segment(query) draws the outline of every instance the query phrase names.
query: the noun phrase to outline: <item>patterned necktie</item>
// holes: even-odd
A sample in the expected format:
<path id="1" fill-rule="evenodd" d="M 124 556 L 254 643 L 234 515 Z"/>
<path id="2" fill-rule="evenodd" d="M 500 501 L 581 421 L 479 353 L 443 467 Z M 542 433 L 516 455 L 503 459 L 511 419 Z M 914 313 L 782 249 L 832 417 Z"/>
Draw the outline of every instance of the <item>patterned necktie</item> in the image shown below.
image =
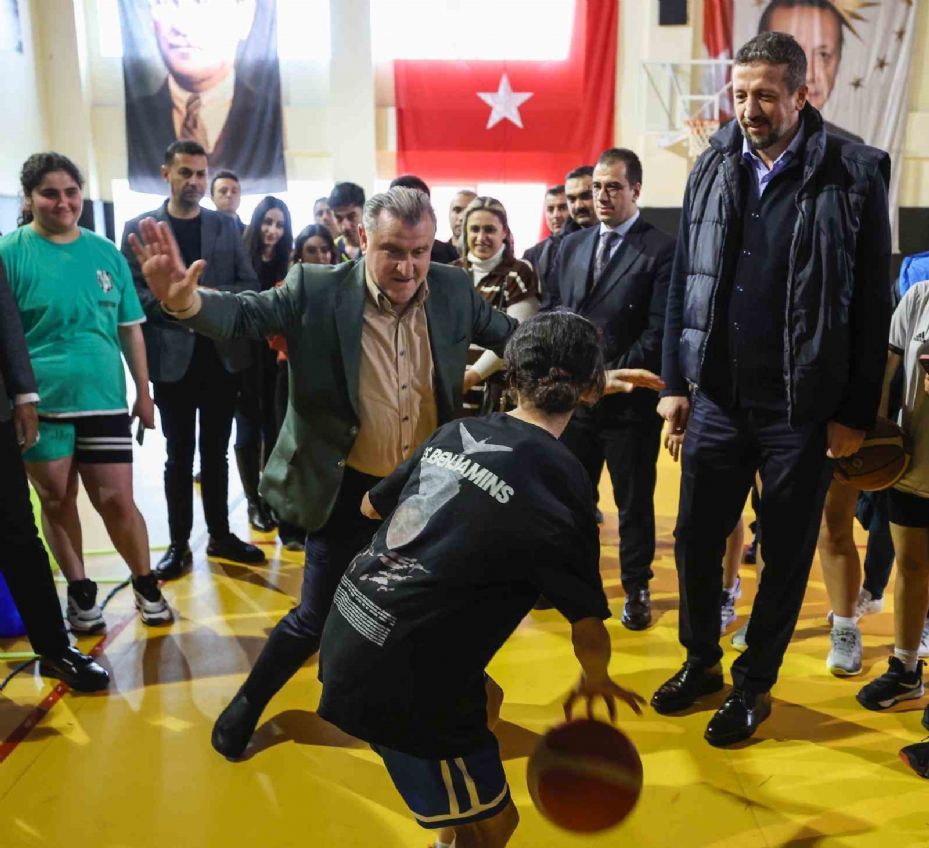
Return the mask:
<path id="1" fill-rule="evenodd" d="M 192 94 L 187 100 L 185 113 L 181 129 L 181 138 L 195 141 L 201 145 L 204 149 L 209 150 L 206 128 L 200 118 L 201 100 L 199 94 Z"/>
<path id="2" fill-rule="evenodd" d="M 614 231 L 607 231 L 601 234 L 595 258 L 593 275 L 591 289 L 595 288 L 598 284 L 609 261 L 613 246 L 619 235 Z"/>

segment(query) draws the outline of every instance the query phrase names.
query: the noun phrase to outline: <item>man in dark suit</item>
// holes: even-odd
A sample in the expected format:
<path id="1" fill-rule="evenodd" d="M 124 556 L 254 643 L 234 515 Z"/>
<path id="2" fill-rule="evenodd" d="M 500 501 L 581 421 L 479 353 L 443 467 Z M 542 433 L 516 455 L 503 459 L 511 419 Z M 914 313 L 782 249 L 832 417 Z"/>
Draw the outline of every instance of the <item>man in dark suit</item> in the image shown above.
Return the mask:
<path id="1" fill-rule="evenodd" d="M 545 290 L 547 278 L 555 258 L 557 242 L 570 218 L 564 184 L 550 187 L 546 192 L 545 197 L 544 213 L 547 226 L 549 230 L 549 236 L 526 250 L 522 258 L 531 264 L 535 270 L 543 291 Z"/>
<path id="2" fill-rule="evenodd" d="M 202 259 L 210 264 L 200 283 L 214 290 L 238 292 L 257 289 L 258 283 L 234 219 L 199 206 L 207 185 L 207 157 L 202 147 L 191 140 L 171 143 L 165 154 L 161 174 L 170 187 L 170 197 L 162 206 L 126 223 L 121 248 L 129 263 L 147 319 L 143 327 L 151 379 L 167 443 L 165 483 L 171 542 L 155 571 L 162 580 L 177 577 L 193 562 L 189 542 L 193 519 L 193 466 L 196 420 L 199 412 L 202 500 L 209 535 L 208 555 L 243 563 L 262 563 L 265 559 L 260 549 L 244 542 L 230 532 L 228 521 L 228 468 L 227 453 L 239 380 L 237 375 L 251 363 L 250 345 L 244 339 L 214 342 L 197 335 L 164 313 L 148 288 L 130 246 L 130 236 L 138 232 L 141 219 L 151 217 L 170 226 L 188 265 Z"/>
<path id="3" fill-rule="evenodd" d="M 283 427 L 262 479 L 262 494 L 283 519 L 307 527 L 306 560 L 300 603 L 278 623 L 245 683 L 214 726 L 213 746 L 230 759 L 242 754 L 268 701 L 315 651 L 337 584 L 352 558 L 367 544 L 379 524 L 360 515 L 361 500 L 366 491 L 406 458 L 441 424 L 461 415 L 463 380 L 471 341 L 500 353 L 516 322 L 481 299 L 465 271 L 428 261 L 437 223 L 428 197 L 423 193 L 399 186 L 366 201 L 360 233 L 364 259 L 334 267 L 298 264 L 288 275 L 284 286 L 256 294 L 233 295 L 196 288 L 203 262 L 187 269 L 166 227 L 147 221 L 143 233 L 145 245 L 135 244 L 149 285 L 167 311 L 188 326 L 215 339 L 252 338 L 284 334 L 288 343 L 292 391 Z"/>
<path id="4" fill-rule="evenodd" d="M 40 656 L 40 671 L 43 675 L 61 679 L 77 691 L 95 691 L 108 687 L 109 674 L 92 659 L 70 646 L 47 554 L 38 534 L 31 504 L 22 453 L 34 445 L 38 436 L 38 418 L 36 407 L 39 398 L 17 307 L 2 263 L 0 263 L 0 467 L 3 471 L 3 482 L 0 486 L 0 570 L 22 619 L 33 650 Z"/>
<path id="5" fill-rule="evenodd" d="M 210 184 L 210 195 L 217 211 L 233 218 L 240 233 L 244 234 L 246 226 L 239 216 L 238 211 L 241 201 L 241 184 L 239 178 L 234 172 L 227 170 L 221 170 L 213 175 Z"/>
<path id="6" fill-rule="evenodd" d="M 186 3 L 152 3 L 151 12 L 155 38 L 167 73 L 164 83 L 151 95 L 132 97 L 131 80 L 127 79 L 126 117 L 129 180 L 132 190 L 156 193 L 161 191 L 159 168 L 165 147 L 179 139 L 196 140 L 208 153 L 210 170 L 229 169 L 239 175 L 245 193 L 286 189 L 283 149 L 279 70 L 276 56 L 252 64 L 260 69 L 248 77 L 234 66 L 239 45 L 247 39 L 256 17 L 254 0 L 234 0 L 224 12 L 223 27 Z"/>
<path id="7" fill-rule="evenodd" d="M 563 237 L 552 275 L 554 306 L 564 306 L 590 319 L 602 332 L 606 368 L 642 368 L 659 371 L 667 292 L 675 241 L 642 219 L 637 204 L 642 182 L 642 166 L 634 151 L 612 148 L 602 153 L 595 167 L 591 185 L 599 225 Z M 579 409 L 561 438 L 586 467 L 596 489 L 604 461 L 609 471 L 619 516 L 621 580 L 627 597 L 621 622 L 629 629 L 642 630 L 651 623 L 649 584 L 655 548 L 654 490 L 662 421 L 656 414 L 657 397 L 648 390 L 638 389 L 629 394 L 605 397 L 591 409 Z"/>

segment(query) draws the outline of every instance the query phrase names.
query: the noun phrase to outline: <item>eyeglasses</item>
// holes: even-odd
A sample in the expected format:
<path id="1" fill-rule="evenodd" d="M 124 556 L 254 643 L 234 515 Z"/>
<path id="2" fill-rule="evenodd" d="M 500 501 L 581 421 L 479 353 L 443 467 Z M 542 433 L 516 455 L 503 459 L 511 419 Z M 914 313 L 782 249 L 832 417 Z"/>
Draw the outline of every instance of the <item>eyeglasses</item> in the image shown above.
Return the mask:
<path id="1" fill-rule="evenodd" d="M 615 196 L 626 188 L 624 184 L 616 182 L 612 182 L 604 184 L 597 182 L 592 182 L 592 191 L 596 194 L 604 193 L 610 196 Z"/>

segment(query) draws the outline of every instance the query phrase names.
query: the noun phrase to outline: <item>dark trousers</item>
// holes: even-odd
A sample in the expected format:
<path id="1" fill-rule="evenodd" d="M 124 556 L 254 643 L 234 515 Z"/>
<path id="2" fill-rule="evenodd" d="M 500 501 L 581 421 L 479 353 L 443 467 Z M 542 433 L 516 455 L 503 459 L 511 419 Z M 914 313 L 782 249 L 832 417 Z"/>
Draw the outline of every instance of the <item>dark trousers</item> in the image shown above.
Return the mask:
<path id="1" fill-rule="evenodd" d="M 864 566 L 864 588 L 869 591 L 873 599 L 882 598 L 890 577 L 895 555 L 890 529 L 887 504 L 888 494 L 885 490 L 877 492 L 862 492 L 859 496 L 856 513 L 859 521 L 868 532 L 868 538 Z"/>
<path id="2" fill-rule="evenodd" d="M 58 597 L 48 557 L 40 539 L 33 515 L 24 465 L 11 421 L 0 422 L 0 563 L 0 569 L 25 626 L 32 648 L 37 654 L 60 655 L 69 645 Z"/>
<path id="3" fill-rule="evenodd" d="M 267 460 L 276 442 L 279 426 L 276 407 L 277 371 L 277 352 L 270 349 L 265 341 L 252 343 L 253 362 L 241 375 L 235 415 L 236 429 L 235 448 L 239 450 L 257 447 L 262 458 L 262 466 Z"/>
<path id="4" fill-rule="evenodd" d="M 356 554 L 367 546 L 380 524 L 361 515 L 360 506 L 363 495 L 381 479 L 346 468 L 342 484 L 330 517 L 320 529 L 308 534 L 306 539 L 304 572 L 299 603 L 279 621 L 270 635 L 243 687 L 246 696 L 253 705 L 263 708 L 273 696 L 319 648 L 321 633 L 340 579 Z"/>
<path id="5" fill-rule="evenodd" d="M 208 531 L 213 538 L 229 534 L 228 515 L 228 447 L 239 380 L 237 376 L 226 371 L 216 352 L 214 342 L 198 335 L 194 353 L 187 371 L 179 382 L 154 382 L 154 400 L 158 407 L 167 445 L 167 456 L 164 478 L 171 543 L 186 544 L 190 537 L 193 521 L 193 466 L 197 415 L 200 423 L 199 443 L 202 503 Z"/>
<path id="6" fill-rule="evenodd" d="M 656 415 L 641 419 L 622 419 L 610 414 L 599 405 L 591 409 L 577 409 L 561 438 L 566 445 L 585 467 L 591 479 L 595 496 L 604 460 L 609 472 L 619 519 L 619 557 L 622 585 L 627 593 L 646 588 L 653 575 L 651 567 L 655 553 L 655 528 L 654 495 L 657 475 L 656 466 L 659 451 L 662 420 Z"/>
<path id="7" fill-rule="evenodd" d="M 831 463 L 827 462 L 825 422 L 790 429 L 785 413 L 745 409 L 725 409 L 698 391 L 689 419 L 682 457 L 682 473 L 675 548 L 680 590 L 679 636 L 690 661 L 709 667 L 721 660 L 719 610 L 722 587 L 722 561 L 727 537 L 740 515 L 757 469 L 761 475 L 760 524 L 764 531 L 762 544 L 765 566 L 755 600 L 746 637 L 748 648 L 732 665 L 734 686 L 758 693 L 772 688 L 799 615 L 816 544 L 824 501 L 831 478 Z"/>
<path id="8" fill-rule="evenodd" d="M 289 395 L 289 364 L 286 359 L 276 364 L 274 408 L 275 410 L 278 434 L 282 426 L 288 405 Z M 280 519 L 278 531 L 282 542 L 304 540 L 307 532 L 299 525 Z"/>

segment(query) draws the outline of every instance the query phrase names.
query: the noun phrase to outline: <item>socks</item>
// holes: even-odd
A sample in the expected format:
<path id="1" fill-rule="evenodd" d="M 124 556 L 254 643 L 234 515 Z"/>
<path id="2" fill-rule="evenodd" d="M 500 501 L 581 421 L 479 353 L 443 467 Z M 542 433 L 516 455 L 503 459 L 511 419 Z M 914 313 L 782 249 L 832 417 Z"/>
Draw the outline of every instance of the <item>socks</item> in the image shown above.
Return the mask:
<path id="1" fill-rule="evenodd" d="M 857 625 L 856 621 L 854 617 L 845 617 L 834 614 L 833 617 L 833 629 L 856 629 Z"/>
<path id="2" fill-rule="evenodd" d="M 902 662 L 907 672 L 915 672 L 918 664 L 918 649 L 910 650 L 902 649 L 894 647 L 894 656 Z"/>
<path id="3" fill-rule="evenodd" d="M 448 843 L 440 841 L 439 842 L 438 838 L 434 844 L 434 848 L 452 848 L 453 843 Z"/>

